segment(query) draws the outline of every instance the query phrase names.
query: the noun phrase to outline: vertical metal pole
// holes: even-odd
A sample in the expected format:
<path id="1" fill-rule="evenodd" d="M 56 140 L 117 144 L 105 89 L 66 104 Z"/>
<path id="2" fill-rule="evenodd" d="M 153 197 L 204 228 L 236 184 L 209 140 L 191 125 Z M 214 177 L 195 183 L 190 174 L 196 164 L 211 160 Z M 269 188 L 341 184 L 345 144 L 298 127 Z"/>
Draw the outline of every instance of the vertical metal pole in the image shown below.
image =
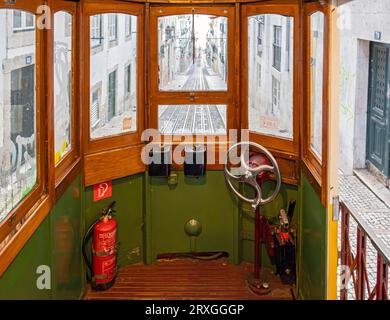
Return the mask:
<path id="1" fill-rule="evenodd" d="M 382 257 L 378 251 L 377 256 L 377 271 L 376 290 L 376 299 L 379 300 L 383 300 L 383 268 Z M 386 268 L 386 264 L 384 267 Z"/>
<path id="2" fill-rule="evenodd" d="M 254 278 L 258 280 L 260 277 L 260 261 L 259 256 L 260 236 L 260 211 L 259 207 L 258 207 L 255 212 L 255 236 L 254 255 Z"/>
<path id="3" fill-rule="evenodd" d="M 378 251 L 377 260 L 377 273 L 376 294 L 376 299 L 379 300 L 385 300 L 388 298 L 387 295 L 388 275 L 388 267 L 386 263 L 384 263 L 383 259 L 380 253 Z"/>
<path id="4" fill-rule="evenodd" d="M 363 230 L 358 225 L 357 230 L 357 265 L 357 294 L 356 299 L 359 300 L 364 300 L 365 298 L 365 290 L 364 271 L 366 267 L 365 264 L 366 263 L 364 258 L 366 250 L 366 236 Z"/>
<path id="5" fill-rule="evenodd" d="M 344 272 L 349 272 L 346 267 L 350 265 L 347 264 L 347 243 L 346 238 L 348 226 L 348 222 L 347 219 L 348 219 L 345 207 L 342 204 L 341 209 L 341 266 L 345 269 Z M 343 300 L 347 300 L 347 290 L 348 280 L 349 276 L 348 275 L 344 277 L 344 282 L 343 284 L 340 280 L 340 299 Z"/>

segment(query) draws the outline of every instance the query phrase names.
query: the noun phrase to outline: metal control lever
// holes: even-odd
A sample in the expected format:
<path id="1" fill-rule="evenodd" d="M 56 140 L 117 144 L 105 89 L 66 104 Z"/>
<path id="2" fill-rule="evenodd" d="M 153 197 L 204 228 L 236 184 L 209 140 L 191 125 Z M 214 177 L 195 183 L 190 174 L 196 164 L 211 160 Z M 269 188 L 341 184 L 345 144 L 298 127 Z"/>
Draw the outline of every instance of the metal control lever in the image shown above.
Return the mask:
<path id="1" fill-rule="evenodd" d="M 259 206 L 266 205 L 274 200 L 279 192 L 281 184 L 281 174 L 276 160 L 268 150 L 262 146 L 256 143 L 247 141 L 249 142 L 239 142 L 232 146 L 227 152 L 224 163 L 224 171 L 226 180 L 229 187 L 238 198 L 245 202 L 251 204 L 252 208 L 255 209 Z M 270 172 L 274 174 L 276 183 L 276 186 L 272 195 L 263 199 L 261 187 L 256 180 L 257 175 L 262 172 Z M 260 165 L 256 167 L 249 167 L 249 147 L 253 147 L 253 151 L 258 152 L 266 156 L 266 157 L 271 163 L 271 165 Z M 232 151 L 239 148 L 241 146 L 240 166 L 238 174 L 233 172 L 228 168 L 229 160 Z M 249 198 L 244 195 L 234 186 L 233 181 L 246 184 L 252 186 L 256 192 L 256 196 L 253 198 Z"/>

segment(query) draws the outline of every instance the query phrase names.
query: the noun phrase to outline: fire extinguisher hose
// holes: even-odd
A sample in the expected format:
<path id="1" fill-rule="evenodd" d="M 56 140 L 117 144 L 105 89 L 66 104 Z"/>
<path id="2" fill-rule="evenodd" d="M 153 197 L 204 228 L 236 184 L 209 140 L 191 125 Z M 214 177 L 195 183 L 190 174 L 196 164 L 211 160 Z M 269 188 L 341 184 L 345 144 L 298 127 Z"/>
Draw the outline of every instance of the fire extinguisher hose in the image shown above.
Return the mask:
<path id="1" fill-rule="evenodd" d="M 89 270 L 89 274 L 87 271 L 87 281 L 89 282 L 94 279 L 94 274 L 91 261 L 89 259 L 86 250 L 87 243 L 89 240 L 93 232 L 94 226 L 98 223 L 100 219 L 96 219 L 96 220 L 88 229 L 83 239 L 82 253 L 84 258 L 84 260 Z"/>

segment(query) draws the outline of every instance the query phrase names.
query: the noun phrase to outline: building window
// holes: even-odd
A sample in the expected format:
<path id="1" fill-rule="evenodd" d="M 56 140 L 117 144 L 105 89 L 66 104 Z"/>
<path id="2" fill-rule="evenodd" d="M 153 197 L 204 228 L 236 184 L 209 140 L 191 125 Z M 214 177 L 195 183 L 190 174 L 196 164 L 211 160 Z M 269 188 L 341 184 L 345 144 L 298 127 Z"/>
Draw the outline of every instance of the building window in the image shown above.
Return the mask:
<path id="1" fill-rule="evenodd" d="M 259 63 L 257 63 L 257 85 L 259 89 L 261 86 L 261 64 Z"/>
<path id="2" fill-rule="evenodd" d="M 72 26 L 73 28 L 72 19 L 72 15 L 70 14 L 66 14 L 65 17 L 65 37 L 71 37 L 72 35 Z"/>
<path id="3" fill-rule="evenodd" d="M 36 72 L 35 61 L 36 51 L 35 32 L 31 32 L 31 46 L 26 47 L 22 40 L 15 40 L 11 49 L 7 45 L 12 35 L 2 31 L 0 35 L 4 41 L 0 41 L 0 58 L 3 68 L 0 72 L 0 118 L 0 225 L 6 219 L 11 211 L 17 207 L 22 200 L 32 192 L 37 183 L 37 174 L 38 170 L 37 161 L 37 125 L 36 118 L 37 114 L 36 103 Z M 7 26 L 8 16 L 14 16 L 13 27 L 18 29 L 29 28 L 34 29 L 34 20 L 29 13 L 18 10 L 0 9 L 0 25 Z M 5 66 L 8 71 L 4 72 Z"/>
<path id="4" fill-rule="evenodd" d="M 60 12 L 55 12 L 54 19 L 54 104 L 54 116 L 55 130 L 54 134 L 55 146 L 55 161 L 56 165 L 71 149 L 71 121 L 72 115 L 71 111 L 72 105 L 72 79 L 71 75 L 72 69 L 72 37 L 66 36 L 66 29 L 62 28 L 65 22 L 67 27 L 70 23 L 70 30 L 72 30 L 72 15 L 66 12 Z"/>
<path id="5" fill-rule="evenodd" d="M 290 45 L 291 33 L 291 21 L 292 20 L 288 19 L 286 21 L 286 45 L 285 43 L 286 49 L 286 56 L 285 65 L 285 69 L 288 73 L 290 70 L 290 51 L 291 43 Z"/>
<path id="6" fill-rule="evenodd" d="M 273 76 L 272 77 L 272 113 L 273 115 L 277 115 L 279 113 L 280 101 L 280 81 L 278 80 Z"/>
<path id="7" fill-rule="evenodd" d="M 109 14 L 108 17 L 108 30 L 109 36 L 108 34 L 109 41 L 115 41 L 117 38 L 117 15 L 115 14 Z"/>
<path id="8" fill-rule="evenodd" d="M 90 116 L 91 127 L 93 128 L 94 127 L 98 124 L 99 120 L 99 104 L 100 106 L 99 99 L 99 95 L 100 91 L 99 89 L 95 89 L 92 93 L 91 105 Z"/>
<path id="9" fill-rule="evenodd" d="M 281 26 L 274 26 L 274 32 L 273 51 L 273 67 L 279 71 L 281 70 L 281 33 L 282 29 Z"/>
<path id="10" fill-rule="evenodd" d="M 108 89 L 107 87 L 108 95 L 108 103 L 107 118 L 109 122 L 115 115 L 116 113 L 116 98 L 117 76 L 117 72 L 116 70 L 108 74 Z"/>
<path id="11" fill-rule="evenodd" d="M 33 14 L 26 12 L 18 10 L 13 10 L 13 28 L 14 32 L 21 31 L 35 30 L 34 29 L 34 25 L 35 17 Z"/>
<path id="12" fill-rule="evenodd" d="M 264 28 L 264 15 L 260 15 L 259 18 L 257 26 L 257 31 L 258 31 L 257 35 L 257 39 L 258 45 L 262 45 L 263 40 Z"/>
<path id="13" fill-rule="evenodd" d="M 131 64 L 129 64 L 125 69 L 125 95 L 128 96 L 131 94 Z"/>
<path id="14" fill-rule="evenodd" d="M 130 37 L 132 32 L 132 28 L 131 23 L 132 25 L 131 16 L 129 15 L 127 15 L 125 19 L 125 35 L 126 37 Z"/>
<path id="15" fill-rule="evenodd" d="M 90 34 L 91 48 L 98 46 L 102 44 L 103 37 L 102 36 L 102 15 L 96 15 L 90 17 Z"/>

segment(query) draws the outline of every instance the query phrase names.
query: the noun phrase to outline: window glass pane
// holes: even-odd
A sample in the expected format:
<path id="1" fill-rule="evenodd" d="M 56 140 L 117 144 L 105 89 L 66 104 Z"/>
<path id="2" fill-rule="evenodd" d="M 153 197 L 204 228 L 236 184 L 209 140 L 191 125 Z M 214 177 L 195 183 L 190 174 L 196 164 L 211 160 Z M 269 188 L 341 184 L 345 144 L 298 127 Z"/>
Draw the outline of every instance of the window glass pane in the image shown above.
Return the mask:
<path id="1" fill-rule="evenodd" d="M 173 15 L 158 18 L 158 43 L 159 65 L 159 86 L 161 91 L 227 91 L 228 62 L 227 57 L 227 18 L 208 15 Z"/>
<path id="2" fill-rule="evenodd" d="M 321 12 L 316 12 L 310 16 L 310 108 L 311 134 L 310 138 L 312 148 L 319 157 L 322 158 L 322 125 L 323 103 L 323 79 L 324 45 L 324 14 Z"/>
<path id="3" fill-rule="evenodd" d="M 18 10 L 0 9 L 0 24 L 4 30 L 0 34 L 0 75 L 0 223 L 14 207 L 32 190 L 36 183 L 37 172 L 36 155 L 36 139 L 35 74 L 35 49 L 36 45 L 34 32 L 25 37 L 12 32 L 15 25 L 12 18 L 21 17 L 23 13 Z"/>
<path id="4" fill-rule="evenodd" d="M 103 38 L 102 29 L 102 19 L 101 15 L 95 15 L 90 18 L 90 42 L 91 48 L 98 46 L 102 43 Z"/>
<path id="5" fill-rule="evenodd" d="M 22 26 L 22 12 L 19 10 L 13 10 L 13 26 L 15 29 L 23 27 Z"/>
<path id="6" fill-rule="evenodd" d="M 29 28 L 33 27 L 34 25 L 34 15 L 29 13 L 26 13 L 26 27 Z"/>
<path id="7" fill-rule="evenodd" d="M 165 134 L 196 135 L 217 135 L 226 134 L 226 105 L 158 105 L 158 126 L 160 133 Z"/>
<path id="8" fill-rule="evenodd" d="M 136 131 L 137 127 L 137 90 L 136 86 L 137 68 L 137 17 L 132 15 L 129 21 L 130 16 L 125 14 L 103 14 L 98 16 L 91 16 L 90 21 L 91 50 L 90 63 L 90 134 L 92 139 L 111 136 L 129 132 Z M 127 31 L 126 25 L 130 20 L 132 33 L 131 39 L 126 35 Z M 114 45 L 110 44 L 113 39 L 116 40 Z M 99 50 L 102 46 L 105 50 Z"/>
<path id="9" fill-rule="evenodd" d="M 254 132 L 289 139 L 293 139 L 293 23 L 294 21 L 292 17 L 273 14 L 266 14 L 248 17 L 248 119 L 249 129 Z"/>
<path id="10" fill-rule="evenodd" d="M 55 162 L 56 164 L 71 150 L 71 117 L 72 75 L 72 35 L 71 33 L 72 15 L 66 12 L 57 12 L 54 16 L 54 120 L 55 126 L 54 130 L 55 148 Z"/>

